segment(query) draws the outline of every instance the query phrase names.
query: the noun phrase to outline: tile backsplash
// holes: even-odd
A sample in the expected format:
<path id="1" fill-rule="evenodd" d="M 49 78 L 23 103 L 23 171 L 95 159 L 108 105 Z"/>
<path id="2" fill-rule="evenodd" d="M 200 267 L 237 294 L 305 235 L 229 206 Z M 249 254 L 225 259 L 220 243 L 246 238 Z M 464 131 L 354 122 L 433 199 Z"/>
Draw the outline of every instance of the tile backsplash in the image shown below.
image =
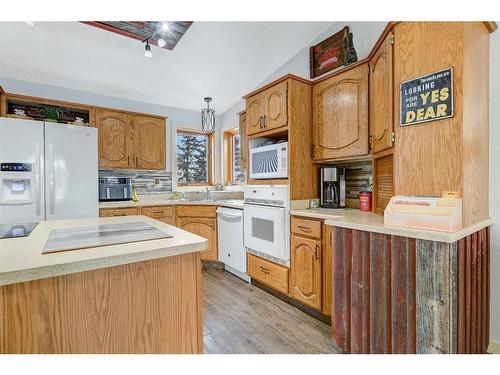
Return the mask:
<path id="1" fill-rule="evenodd" d="M 112 170 L 99 170 L 99 177 L 107 177 L 112 176 L 132 178 L 132 183 L 135 187 L 138 195 L 146 195 L 163 194 L 172 192 L 172 176 L 171 172 L 155 171 L 134 171 Z"/>

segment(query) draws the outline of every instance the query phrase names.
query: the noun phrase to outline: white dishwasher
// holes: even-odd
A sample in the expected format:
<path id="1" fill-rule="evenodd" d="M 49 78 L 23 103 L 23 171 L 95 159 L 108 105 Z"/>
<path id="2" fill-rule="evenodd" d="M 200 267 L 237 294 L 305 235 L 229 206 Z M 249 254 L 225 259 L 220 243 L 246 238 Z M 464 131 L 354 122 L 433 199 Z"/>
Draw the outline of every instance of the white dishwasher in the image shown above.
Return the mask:
<path id="1" fill-rule="evenodd" d="M 220 206 L 217 210 L 218 234 L 218 248 L 219 260 L 225 264 L 225 269 L 244 280 L 250 283 L 250 278 L 247 273 L 246 249 L 243 244 L 243 209 L 228 208 Z"/>

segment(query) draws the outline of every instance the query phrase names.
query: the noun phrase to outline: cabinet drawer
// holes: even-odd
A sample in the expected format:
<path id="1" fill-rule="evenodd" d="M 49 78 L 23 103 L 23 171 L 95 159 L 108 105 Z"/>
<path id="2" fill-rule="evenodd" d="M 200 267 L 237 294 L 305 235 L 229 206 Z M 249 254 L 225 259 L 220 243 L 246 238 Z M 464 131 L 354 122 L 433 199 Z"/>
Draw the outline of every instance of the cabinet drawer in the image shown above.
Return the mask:
<path id="1" fill-rule="evenodd" d="M 216 206 L 192 205 L 188 205 L 184 206 L 177 206 L 177 217 L 199 217 L 216 218 Z"/>
<path id="2" fill-rule="evenodd" d="M 114 209 L 100 209 L 99 212 L 99 216 L 102 217 L 124 216 L 135 215 L 139 215 L 139 209 L 137 208 L 118 208 Z"/>
<path id="3" fill-rule="evenodd" d="M 271 262 L 250 254 L 248 254 L 248 274 L 253 278 L 283 293 L 288 294 L 289 274 L 289 269 L 283 266 Z"/>
<path id="4" fill-rule="evenodd" d="M 292 233 L 320 239 L 322 236 L 322 222 L 317 220 L 306 219 L 304 218 L 292 216 L 291 219 L 291 231 Z"/>
<path id="5" fill-rule="evenodd" d="M 172 206 L 152 206 L 150 207 L 143 207 L 142 210 L 142 214 L 149 217 L 156 219 L 161 219 L 170 218 L 174 216 L 174 207 Z"/>

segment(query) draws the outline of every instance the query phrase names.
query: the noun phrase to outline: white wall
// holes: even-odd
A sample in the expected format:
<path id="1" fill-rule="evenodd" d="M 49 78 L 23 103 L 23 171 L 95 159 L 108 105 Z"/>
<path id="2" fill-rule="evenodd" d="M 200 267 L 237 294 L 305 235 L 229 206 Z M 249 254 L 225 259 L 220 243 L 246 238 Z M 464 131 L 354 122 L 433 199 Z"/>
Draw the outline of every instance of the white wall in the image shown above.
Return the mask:
<path id="1" fill-rule="evenodd" d="M 500 344 L 500 154 L 497 149 L 500 142 L 500 69 L 498 68 L 500 64 L 500 30 L 491 34 L 490 43 L 490 100 L 489 104 L 490 114 L 490 126 L 489 130 L 490 150 L 489 156 L 490 160 L 489 166 L 490 170 L 489 191 L 490 215 L 495 222 L 491 228 L 491 260 L 490 258 L 491 276 L 490 282 L 491 288 L 491 311 L 490 339 Z"/>
<path id="2" fill-rule="evenodd" d="M 168 117 L 166 135 L 167 139 L 166 166 L 167 171 L 175 171 L 175 142 L 174 135 L 177 128 L 201 129 L 201 116 L 199 112 L 142 102 L 134 101 L 117 97 L 106 96 L 77 90 L 12 79 L 4 77 L 0 77 L 0 85 L 6 93 L 11 93 L 72 102 L 118 109 L 163 116 Z M 219 181 L 219 155 L 220 153 L 219 144 L 216 140 L 214 153 L 215 157 L 214 163 L 215 167 L 214 175 L 216 181 Z M 177 188 L 176 185 L 175 173 L 172 173 L 173 179 L 173 189 Z M 200 101 L 200 112 L 203 105 Z"/>

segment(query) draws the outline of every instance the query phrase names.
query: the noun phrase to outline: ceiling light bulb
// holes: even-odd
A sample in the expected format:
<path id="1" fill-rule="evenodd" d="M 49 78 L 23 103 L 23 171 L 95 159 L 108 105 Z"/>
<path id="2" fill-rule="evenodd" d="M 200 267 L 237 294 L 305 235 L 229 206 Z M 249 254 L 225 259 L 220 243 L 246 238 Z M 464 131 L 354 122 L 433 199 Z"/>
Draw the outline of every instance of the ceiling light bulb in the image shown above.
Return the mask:
<path id="1" fill-rule="evenodd" d="M 24 21 L 25 23 L 31 26 L 34 26 L 34 22 L 32 21 Z"/>
<path id="2" fill-rule="evenodd" d="M 162 28 L 165 32 L 166 31 L 169 29 L 169 26 L 167 22 L 163 22 L 162 24 Z"/>
<path id="3" fill-rule="evenodd" d="M 144 52 L 145 57 L 151 58 L 152 56 L 152 54 L 151 49 L 149 44 L 147 43 L 145 47 L 145 54 Z"/>
<path id="4" fill-rule="evenodd" d="M 160 48 L 164 48 L 165 47 L 167 43 L 166 42 L 163 38 L 159 38 L 157 42 L 157 43 Z"/>

